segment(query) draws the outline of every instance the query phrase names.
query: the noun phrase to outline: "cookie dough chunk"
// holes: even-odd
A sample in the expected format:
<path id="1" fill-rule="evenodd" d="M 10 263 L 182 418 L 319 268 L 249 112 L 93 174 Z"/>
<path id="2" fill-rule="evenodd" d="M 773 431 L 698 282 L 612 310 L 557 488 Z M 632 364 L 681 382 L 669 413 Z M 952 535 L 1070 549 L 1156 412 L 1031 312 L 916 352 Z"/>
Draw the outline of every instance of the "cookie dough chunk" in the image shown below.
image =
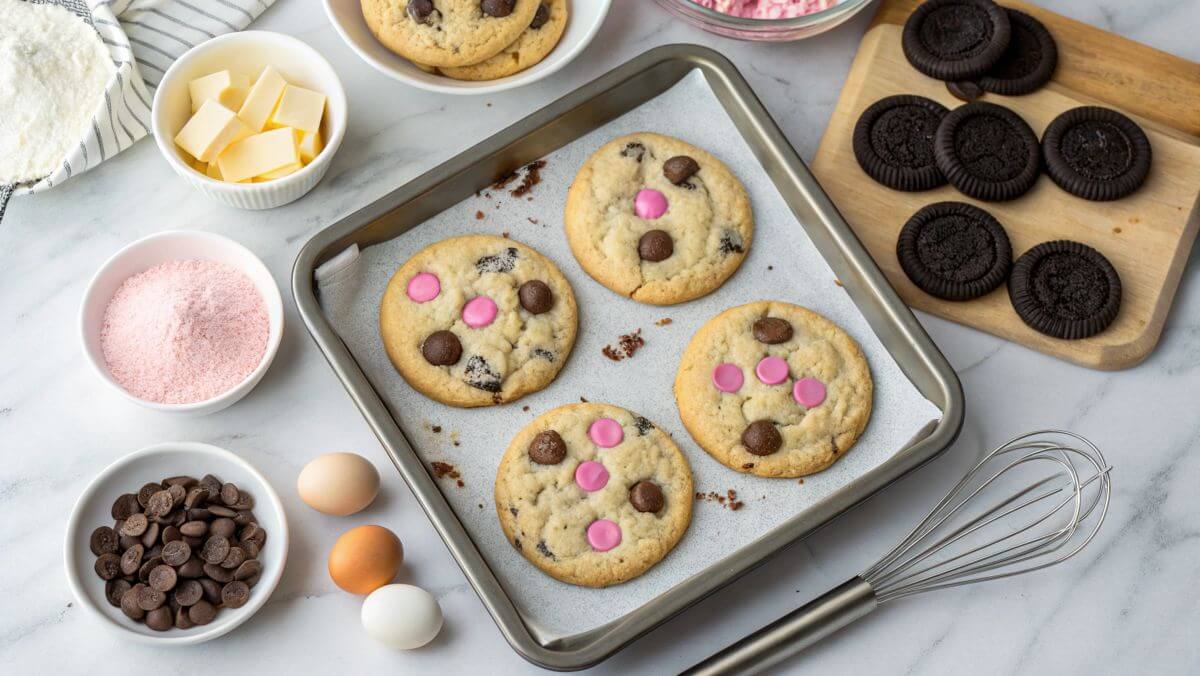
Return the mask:
<path id="1" fill-rule="evenodd" d="M 639 415 L 609 404 L 587 403 L 565 405 L 539 416 L 517 434 L 501 459 L 494 490 L 499 522 L 512 545 L 533 564 L 556 579 L 581 586 L 602 587 L 620 583 L 639 576 L 663 559 L 680 539 L 690 523 L 694 486 L 688 462 L 670 436 Z"/>
<path id="2" fill-rule="evenodd" d="M 721 161 L 705 151 L 677 139 L 643 131 L 612 140 L 597 150 L 583 165 L 569 189 L 565 214 L 565 231 L 575 257 L 590 276 L 613 291 L 647 304 L 669 305 L 701 297 L 720 287 L 737 269 L 749 250 L 753 233 L 753 220 L 749 199 L 742 184 Z"/>
<path id="3" fill-rule="evenodd" d="M 440 73 L 453 79 L 479 81 L 498 79 L 514 74 L 529 68 L 543 60 L 557 45 L 564 31 L 569 13 L 567 0 L 543 0 L 535 13 L 533 21 L 517 40 L 493 57 L 474 65 L 458 67 L 439 68 Z"/>
<path id="4" fill-rule="evenodd" d="M 798 477 L 824 470 L 851 448 L 867 425 L 872 408 L 873 384 L 868 365 L 857 343 L 835 324 L 806 308 L 778 301 L 761 301 L 729 309 L 710 320 L 697 332 L 684 352 L 673 388 L 682 421 L 697 444 L 722 464 L 739 471 L 767 477 Z"/>
<path id="5" fill-rule="evenodd" d="M 361 0 L 363 16 L 370 30 L 383 45 L 399 55 L 419 63 L 436 67 L 451 67 L 471 65 L 489 59 L 514 42 L 531 23 L 540 4 L 539 0 Z"/>
<path id="6" fill-rule="evenodd" d="M 509 402 L 547 386 L 562 368 L 574 344 L 577 330 L 577 306 L 570 284 L 554 264 L 534 250 L 511 239 L 485 235 L 455 237 L 428 246 L 403 264 L 390 280 L 380 306 L 380 334 L 388 356 L 405 380 L 424 395 L 452 406 L 475 407 Z"/>

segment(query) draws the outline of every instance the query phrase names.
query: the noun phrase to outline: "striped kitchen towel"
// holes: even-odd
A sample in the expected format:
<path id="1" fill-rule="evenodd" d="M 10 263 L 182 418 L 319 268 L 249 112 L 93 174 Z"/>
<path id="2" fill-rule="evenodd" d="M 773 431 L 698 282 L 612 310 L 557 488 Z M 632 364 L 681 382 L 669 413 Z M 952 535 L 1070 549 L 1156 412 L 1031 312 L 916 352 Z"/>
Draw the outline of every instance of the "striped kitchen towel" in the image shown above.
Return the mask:
<path id="1" fill-rule="evenodd" d="M 117 71 L 110 82 L 87 135 L 54 172 L 38 181 L 24 184 L 0 186 L 0 220 L 9 196 L 30 194 L 45 191 L 121 152 L 149 133 L 152 92 L 169 66 L 188 49 L 218 35 L 244 29 L 276 0 L 27 0 L 39 4 L 57 4 L 69 9 L 95 28 L 113 59 Z"/>

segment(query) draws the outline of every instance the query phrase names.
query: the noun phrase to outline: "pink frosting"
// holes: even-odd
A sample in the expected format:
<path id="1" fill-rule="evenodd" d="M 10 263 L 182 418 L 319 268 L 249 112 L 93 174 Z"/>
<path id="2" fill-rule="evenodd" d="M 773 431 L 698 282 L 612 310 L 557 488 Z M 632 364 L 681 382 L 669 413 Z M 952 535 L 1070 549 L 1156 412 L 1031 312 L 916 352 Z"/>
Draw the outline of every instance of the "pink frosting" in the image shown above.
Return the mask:
<path id="1" fill-rule="evenodd" d="M 590 492 L 602 489 L 608 482 L 609 478 L 609 474 L 606 468 L 600 462 L 592 461 L 585 461 L 578 466 L 575 472 L 575 482 L 584 490 Z"/>
<path id="2" fill-rule="evenodd" d="M 587 529 L 587 539 L 594 550 L 602 552 L 610 550 L 620 544 L 622 537 L 619 525 L 611 520 L 600 519 L 591 523 Z"/>
<path id="3" fill-rule="evenodd" d="M 620 424 L 616 421 L 610 418 L 600 418 L 592 423 L 588 430 L 589 438 L 598 446 L 604 448 L 611 448 L 621 443 L 623 439 L 623 430 Z"/>
<path id="4" fill-rule="evenodd" d="M 431 300 L 437 297 L 440 292 L 440 282 L 437 276 L 431 273 L 423 272 L 414 276 L 409 282 L 406 288 L 407 295 L 412 300 L 418 303 L 423 303 Z"/>
<path id="5" fill-rule="evenodd" d="M 742 370 L 736 365 L 729 363 L 721 363 L 716 366 L 712 373 L 712 381 L 714 385 L 719 391 L 732 393 L 739 390 L 742 386 L 744 382 L 744 376 Z"/>
<path id="6" fill-rule="evenodd" d="M 647 188 L 638 191 L 635 197 L 634 204 L 635 213 L 641 218 L 651 220 L 659 218 L 667 211 L 668 205 L 666 197 L 659 190 Z"/>
<path id="7" fill-rule="evenodd" d="M 779 384 L 788 378 L 789 372 L 789 368 L 786 362 L 782 358 L 771 356 L 763 359 L 756 365 L 756 374 L 763 383 L 770 385 Z"/>
<path id="8" fill-rule="evenodd" d="M 793 396 L 796 401 L 807 408 L 812 408 L 820 405 L 826 399 L 826 389 L 823 383 L 817 379 L 805 377 L 796 381 L 793 387 Z"/>
<path id="9" fill-rule="evenodd" d="M 488 326 L 495 320 L 498 310 L 494 301 L 486 296 L 478 296 L 467 302 L 463 307 L 462 314 L 463 321 L 471 328 L 482 328 Z"/>
<path id="10" fill-rule="evenodd" d="M 769 19 L 792 18 L 803 16 L 827 9 L 837 4 L 837 0 L 690 0 L 699 5 L 732 16 L 757 19 Z"/>

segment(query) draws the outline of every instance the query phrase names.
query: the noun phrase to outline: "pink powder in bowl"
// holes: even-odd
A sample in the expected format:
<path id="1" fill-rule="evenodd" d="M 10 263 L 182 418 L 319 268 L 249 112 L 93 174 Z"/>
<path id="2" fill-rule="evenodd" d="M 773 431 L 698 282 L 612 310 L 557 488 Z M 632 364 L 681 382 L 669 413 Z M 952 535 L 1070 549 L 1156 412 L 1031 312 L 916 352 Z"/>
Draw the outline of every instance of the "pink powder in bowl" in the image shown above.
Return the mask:
<path id="1" fill-rule="evenodd" d="M 181 260 L 165 262 L 124 280 L 106 307 L 100 337 L 102 352 L 110 375 L 129 393 L 141 399 L 163 404 L 188 404 L 207 400 L 227 392 L 244 380 L 260 365 L 267 348 L 269 320 L 263 298 L 251 280 L 243 273 L 228 264 L 204 260 Z"/>

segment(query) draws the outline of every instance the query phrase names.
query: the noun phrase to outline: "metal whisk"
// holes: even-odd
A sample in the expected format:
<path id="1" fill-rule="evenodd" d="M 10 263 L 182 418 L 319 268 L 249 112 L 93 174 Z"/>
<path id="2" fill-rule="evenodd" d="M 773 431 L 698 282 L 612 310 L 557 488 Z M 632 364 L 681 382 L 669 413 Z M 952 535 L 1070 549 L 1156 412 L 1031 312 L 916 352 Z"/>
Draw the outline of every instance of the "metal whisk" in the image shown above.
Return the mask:
<path id="1" fill-rule="evenodd" d="M 767 669 L 874 610 L 879 604 L 923 592 L 1015 576 L 1061 563 L 1081 551 L 1096 535 L 1106 515 L 1111 494 L 1110 467 L 1095 444 L 1072 432 L 1045 430 L 1021 435 L 986 454 L 901 542 L 870 569 L 684 672 L 691 675 L 748 674 Z"/>

